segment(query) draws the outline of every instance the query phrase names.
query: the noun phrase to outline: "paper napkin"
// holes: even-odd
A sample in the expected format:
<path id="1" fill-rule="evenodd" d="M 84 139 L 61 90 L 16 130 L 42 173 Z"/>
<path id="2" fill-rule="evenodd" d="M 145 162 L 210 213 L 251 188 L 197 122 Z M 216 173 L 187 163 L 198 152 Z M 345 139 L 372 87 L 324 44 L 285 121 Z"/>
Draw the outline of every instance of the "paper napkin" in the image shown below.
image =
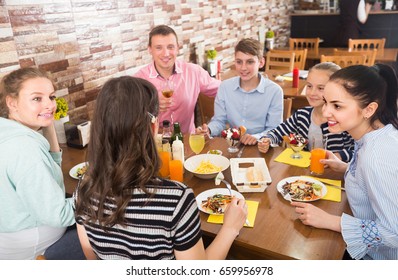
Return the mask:
<path id="1" fill-rule="evenodd" d="M 257 213 L 259 201 L 247 201 L 246 199 L 246 202 L 248 206 L 248 214 L 247 218 L 250 224 L 250 226 L 244 225 L 246 227 L 252 227 L 254 226 L 255 218 Z M 216 215 L 210 214 L 208 218 L 207 222 L 212 223 L 222 224 L 223 222 L 224 215 Z"/>
<path id="2" fill-rule="evenodd" d="M 327 189 L 327 194 L 321 199 L 326 200 L 328 200 L 337 202 L 341 202 L 341 190 L 337 188 L 329 187 L 331 186 L 326 185 Z M 337 180 L 327 179 L 309 176 L 303 176 L 315 179 L 326 184 L 329 184 L 341 187 L 342 182 L 340 181 L 342 180 Z"/>
<path id="3" fill-rule="evenodd" d="M 311 153 L 306 151 L 301 151 L 300 153 L 303 157 L 300 159 L 294 159 L 290 157 L 293 153 L 294 153 L 292 149 L 288 148 L 287 147 L 284 151 L 275 158 L 275 161 L 300 167 L 305 167 L 303 168 L 309 167 L 310 163 L 310 157 Z"/>

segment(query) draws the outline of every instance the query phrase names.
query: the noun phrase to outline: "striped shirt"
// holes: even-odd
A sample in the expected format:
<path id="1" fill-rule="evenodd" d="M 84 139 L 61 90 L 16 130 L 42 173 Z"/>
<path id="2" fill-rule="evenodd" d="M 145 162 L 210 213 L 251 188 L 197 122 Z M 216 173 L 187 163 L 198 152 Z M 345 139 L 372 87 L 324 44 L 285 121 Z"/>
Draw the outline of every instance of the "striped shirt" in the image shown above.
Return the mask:
<path id="1" fill-rule="evenodd" d="M 90 223 L 83 223 L 91 245 L 99 259 L 175 259 L 174 250 L 183 251 L 192 247 L 198 242 L 201 237 L 200 219 L 198 209 L 194 195 L 191 189 L 180 183 L 172 181 L 164 180 L 162 186 L 145 186 L 150 193 L 154 193 L 153 197 L 144 193 L 138 188 L 134 189 L 132 198 L 129 203 L 125 211 L 126 226 L 117 225 L 103 229 L 96 224 Z M 77 223 L 82 224 L 87 217 L 80 216 L 76 218 Z"/>
<path id="2" fill-rule="evenodd" d="M 364 135 L 360 140 L 355 143 L 355 150 L 353 158 L 348 167 L 345 176 L 345 185 L 348 200 L 354 217 L 343 213 L 341 224 L 343 237 L 347 245 L 347 250 L 353 258 L 398 260 L 398 167 L 397 163 L 398 155 L 398 131 L 390 124 L 382 128 L 371 132 Z"/>
<path id="3" fill-rule="evenodd" d="M 291 117 L 274 129 L 268 132 L 265 137 L 270 138 L 272 144 L 280 144 L 283 140 L 283 136 L 292 133 L 298 134 L 302 136 L 307 139 L 309 139 L 310 135 L 308 135 L 310 124 L 311 126 L 311 115 L 314 108 L 309 106 L 297 110 Z M 327 122 L 320 125 L 323 137 L 326 144 L 326 149 L 334 153 L 339 153 L 343 161 L 347 162 L 351 160 L 353 152 L 354 146 L 354 141 L 352 137 L 346 132 L 338 133 L 338 134 L 329 132 Z"/>

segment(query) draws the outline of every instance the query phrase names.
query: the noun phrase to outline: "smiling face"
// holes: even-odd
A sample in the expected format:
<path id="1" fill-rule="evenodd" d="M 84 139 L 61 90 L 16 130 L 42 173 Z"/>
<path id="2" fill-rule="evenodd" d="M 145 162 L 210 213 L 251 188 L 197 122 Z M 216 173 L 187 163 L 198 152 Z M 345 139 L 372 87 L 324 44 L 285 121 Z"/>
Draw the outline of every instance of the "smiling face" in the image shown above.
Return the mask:
<path id="1" fill-rule="evenodd" d="M 259 68 L 261 68 L 264 64 L 264 59 L 259 60 L 259 59 L 256 55 L 247 54 L 239 51 L 235 53 L 235 64 L 236 70 L 241 79 L 242 82 L 247 82 L 252 80 L 256 80 L 258 78 L 258 74 Z"/>
<path id="2" fill-rule="evenodd" d="M 151 39 L 151 44 L 148 48 L 149 52 L 152 56 L 156 67 L 160 74 L 164 77 L 167 72 L 170 76 L 173 70 L 176 59 L 178 52 L 178 45 L 176 36 L 173 34 L 166 35 L 154 35 Z"/>
<path id="3" fill-rule="evenodd" d="M 56 110 L 55 92 L 52 82 L 46 78 L 39 77 L 29 79 L 23 82 L 21 89 L 16 97 L 7 96 L 7 105 L 9 109 L 9 118 L 15 120 L 28 127 L 35 130 L 52 125 L 54 117 L 54 113 Z"/>
<path id="4" fill-rule="evenodd" d="M 369 120 L 368 120 L 371 114 L 367 109 L 361 109 L 359 105 L 359 101 L 357 100 L 346 91 L 343 86 L 335 82 L 328 82 L 324 90 L 325 105 L 323 107 L 323 116 L 327 118 L 329 131 L 333 133 L 339 133 L 346 131 L 356 140 L 360 139 L 368 130 L 370 126 Z"/>
<path id="5" fill-rule="evenodd" d="M 308 101 L 310 106 L 315 107 L 321 107 L 324 105 L 324 101 L 323 97 L 324 91 L 325 86 L 328 81 L 331 74 L 331 72 L 327 70 L 324 70 L 314 69 L 309 72 L 307 79 L 306 88 L 306 97 Z"/>

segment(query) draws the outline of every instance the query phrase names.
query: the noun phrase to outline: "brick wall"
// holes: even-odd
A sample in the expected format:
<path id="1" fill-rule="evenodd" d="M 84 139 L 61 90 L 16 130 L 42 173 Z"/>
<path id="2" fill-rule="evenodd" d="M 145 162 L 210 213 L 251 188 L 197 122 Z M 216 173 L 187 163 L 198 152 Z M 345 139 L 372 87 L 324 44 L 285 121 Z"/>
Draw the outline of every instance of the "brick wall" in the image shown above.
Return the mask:
<path id="1" fill-rule="evenodd" d="M 147 51 L 148 34 L 153 25 L 166 24 L 174 28 L 178 34 L 181 47 L 180 58 L 189 61 L 204 62 L 203 52 L 213 46 L 218 52 L 224 69 L 228 69 L 233 63 L 233 47 L 241 38 L 248 37 L 258 38 L 260 28 L 273 29 L 276 33 L 276 46 L 285 46 L 290 32 L 289 12 L 293 9 L 293 0 L 267 0 L 259 1 L 225 0 L 118 0 L 100 1 L 77 0 L 0 0 L 0 77 L 20 67 L 37 66 L 51 72 L 57 85 L 57 95 L 65 97 L 69 104 L 72 121 L 88 120 L 92 114 L 94 101 L 102 84 L 111 77 L 134 74 L 141 66 L 150 62 L 151 58 Z"/>

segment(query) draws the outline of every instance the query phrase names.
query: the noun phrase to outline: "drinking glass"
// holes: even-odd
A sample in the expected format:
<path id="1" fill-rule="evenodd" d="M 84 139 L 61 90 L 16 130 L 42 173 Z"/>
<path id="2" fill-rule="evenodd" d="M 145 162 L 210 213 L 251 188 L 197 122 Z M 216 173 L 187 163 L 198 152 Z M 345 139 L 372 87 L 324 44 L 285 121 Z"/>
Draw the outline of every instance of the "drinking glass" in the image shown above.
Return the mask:
<path id="1" fill-rule="evenodd" d="M 235 140 L 226 138 L 226 140 L 229 146 L 228 148 L 228 152 L 231 153 L 236 153 L 240 150 L 237 147 L 237 146 L 240 142 L 240 140 Z"/>
<path id="2" fill-rule="evenodd" d="M 304 148 L 308 143 L 308 141 L 306 140 L 299 141 L 297 140 L 296 139 L 294 143 L 288 136 L 283 136 L 283 138 L 287 146 L 292 149 L 294 153 L 290 156 L 291 158 L 296 159 L 301 159 L 302 157 L 300 151 L 304 149 Z M 298 138 L 303 138 L 300 136 L 298 136 Z"/>
<path id="3" fill-rule="evenodd" d="M 311 153 L 310 170 L 311 174 L 316 175 L 322 175 L 324 172 L 324 164 L 320 163 L 319 161 L 326 158 L 326 143 L 325 139 L 319 139 L 319 141 L 317 141 L 314 137 L 311 141 Z"/>
<path id="4" fill-rule="evenodd" d="M 162 95 L 167 99 L 171 98 L 173 96 L 174 92 L 174 84 L 172 81 L 168 80 L 167 80 L 163 83 L 162 87 L 161 92 L 162 90 Z M 173 118 L 173 112 L 171 112 L 170 117 L 170 119 L 169 119 L 172 125 L 174 123 Z M 167 108 L 170 110 L 171 110 L 171 108 Z"/>
<path id="5" fill-rule="evenodd" d="M 203 134 L 190 134 L 189 139 L 189 144 L 191 149 L 195 154 L 199 154 L 203 149 L 205 145 L 205 139 Z"/>

